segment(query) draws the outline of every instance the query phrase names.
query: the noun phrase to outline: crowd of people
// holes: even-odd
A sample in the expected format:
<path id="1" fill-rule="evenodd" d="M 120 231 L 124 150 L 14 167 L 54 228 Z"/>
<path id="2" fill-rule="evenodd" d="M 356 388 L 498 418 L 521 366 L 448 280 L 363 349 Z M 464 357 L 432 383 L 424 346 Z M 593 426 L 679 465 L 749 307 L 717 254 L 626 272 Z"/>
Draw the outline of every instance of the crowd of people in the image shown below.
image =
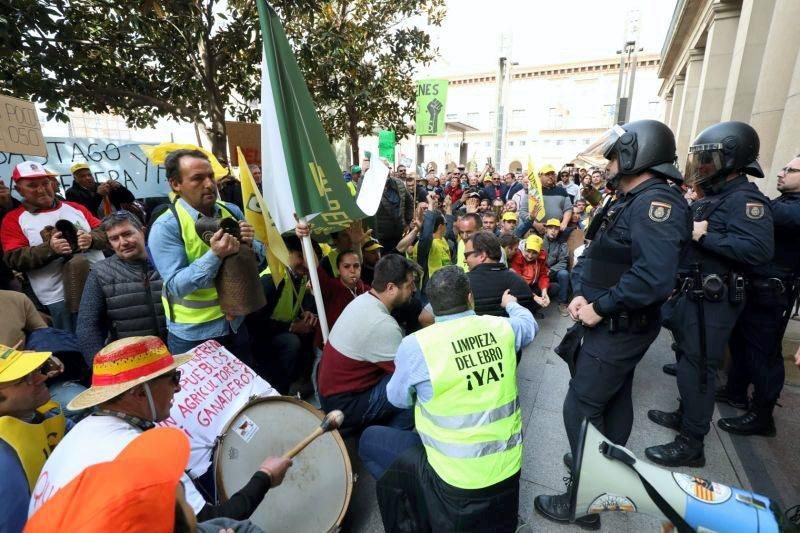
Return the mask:
<path id="1" fill-rule="evenodd" d="M 10 176 L 21 203 L 0 186 L 1 300 L 8 305 L 0 340 L 0 504 L 6 531 L 78 530 L 109 516 L 89 509 L 111 509 L 134 497 L 153 508 L 127 519 L 179 525 L 182 531 L 259 530 L 246 521 L 270 490 L 279 486 L 293 463 L 283 457 L 266 457 L 248 483 L 222 503 L 184 472 L 188 453 L 185 435 L 154 427 L 166 419 L 183 379 L 181 369 L 197 346 L 214 339 L 283 394 L 296 395 L 345 414 L 342 435 L 357 438 L 359 456 L 376 479 L 380 511 L 386 531 L 515 531 L 522 457 L 522 426 L 515 368 L 539 329 L 536 320 L 555 299 L 560 315 L 575 320 L 574 375 L 564 402 L 564 421 L 571 448 L 563 460 L 571 470 L 581 422 L 588 418 L 610 441 L 624 446 L 631 430 L 633 370 L 664 325 L 674 334 L 677 378 L 682 403 L 676 412 L 651 411 L 648 418 L 677 432 L 676 441 L 647 449 L 647 459 L 665 466 L 701 466 L 715 398 L 745 410 L 743 416 L 719 420 L 721 429 L 743 435 L 775 435 L 772 412 L 784 382 L 780 344 L 787 310 L 795 297 L 800 260 L 790 237 L 800 221 L 800 157 L 793 159 L 779 174 L 780 197 L 770 202 L 746 178 L 760 176 L 757 134 L 747 125 L 726 122 L 704 131 L 694 143 L 685 176 L 676 170 L 673 132 L 657 121 L 641 121 L 614 128 L 582 155 L 586 167 L 544 165 L 533 175 L 519 168 L 501 175 L 489 164 L 480 173 L 459 165 L 438 176 L 433 169 L 419 177 L 401 165 L 391 170 L 376 214 L 314 244 L 314 266 L 301 245 L 313 228 L 302 222 L 284 238 L 290 261 L 279 273 L 267 268 L 266 248 L 244 217 L 240 184 L 229 175 L 218 184 L 207 155 L 198 150 L 173 150 L 164 163 L 171 194 L 164 203 L 141 202 L 117 182 L 96 183 L 88 164 L 73 165 L 73 184 L 62 198 L 55 178 L 41 163 L 20 162 Z M 266 305 L 246 316 L 230 316 L 222 310 L 216 281 L 225 259 L 248 247 L 262 268 L 255 289 L 263 291 Z M 570 492 L 536 497 L 536 511 L 560 524 L 570 521 Z M 309 284 L 309 268 L 316 268 L 330 332 L 325 340 Z M 136 472 L 104 494 L 90 495 L 87 486 L 126 468 Z M 194 223 L 203 216 L 231 222 L 238 230 L 197 233 Z M 729 343 L 733 361 L 726 386 L 716 387 L 717 371 Z M 350 192 L 357 196 L 368 159 L 345 174 Z M 154 483 L 144 486 L 139 466 L 150 454 Z M 584 528 L 599 529 L 598 515 L 577 519 Z M 260 168 L 252 166 L 251 173 L 260 187 Z"/>

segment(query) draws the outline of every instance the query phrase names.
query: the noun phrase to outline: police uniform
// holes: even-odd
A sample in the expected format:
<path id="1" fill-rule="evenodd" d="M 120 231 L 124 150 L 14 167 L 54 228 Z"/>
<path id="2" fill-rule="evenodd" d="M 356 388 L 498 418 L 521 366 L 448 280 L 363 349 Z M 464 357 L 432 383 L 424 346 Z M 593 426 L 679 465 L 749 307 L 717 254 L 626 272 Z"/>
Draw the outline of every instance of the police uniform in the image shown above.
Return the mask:
<path id="1" fill-rule="evenodd" d="M 800 272 L 800 249 L 797 245 L 797 231 L 800 227 L 800 193 L 787 193 L 770 202 L 774 227 L 775 254 L 772 262 L 753 268 L 753 274 L 748 280 L 745 305 L 731 337 L 730 348 L 732 359 L 725 391 L 727 398 L 733 403 L 747 404 L 747 390 L 750 383 L 754 385 L 752 406 L 744 416 L 722 419 L 717 423 L 721 429 L 739 434 L 758 434 L 771 436 L 776 433 L 772 413 L 784 384 L 785 374 L 781 347 L 782 339 L 796 294 L 796 279 Z"/>
<path id="2" fill-rule="evenodd" d="M 703 438 L 709 431 L 714 405 L 716 375 L 735 324 L 744 307 L 746 277 L 752 273 L 754 268 L 769 262 L 773 253 L 772 215 L 768 200 L 743 173 L 729 180 L 726 176 L 749 165 L 746 170 L 756 176 L 761 172 L 755 161 L 758 150 L 758 139 L 751 127 L 742 123 L 728 122 L 712 126 L 700 134 L 690 149 L 690 159 L 696 146 L 702 164 L 712 164 L 711 152 L 726 152 L 718 158 L 719 167 L 711 178 L 701 184 L 706 196 L 691 205 L 695 222 L 708 221 L 707 233 L 691 243 L 681 261 L 676 294 L 662 308 L 662 323 L 672 332 L 677 359 L 677 382 L 680 395 L 680 406 L 676 412 L 649 411 L 648 416 L 652 421 L 680 432 L 672 443 L 647 448 L 645 452 L 649 460 L 665 466 L 704 466 Z M 687 179 L 693 173 L 687 168 Z M 728 152 L 730 146 L 739 147 Z M 718 139 L 725 142 L 710 143 Z"/>

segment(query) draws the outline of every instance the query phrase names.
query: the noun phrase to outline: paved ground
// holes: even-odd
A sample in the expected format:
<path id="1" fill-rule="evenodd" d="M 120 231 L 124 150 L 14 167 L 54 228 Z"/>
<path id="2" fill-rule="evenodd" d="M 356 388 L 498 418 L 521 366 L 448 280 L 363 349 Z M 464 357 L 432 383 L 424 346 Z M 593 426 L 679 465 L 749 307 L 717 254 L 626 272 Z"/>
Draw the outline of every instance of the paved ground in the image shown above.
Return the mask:
<path id="1" fill-rule="evenodd" d="M 570 323 L 570 319 L 560 317 L 554 304 L 539 321 L 540 331 L 534 343 L 525 350 L 518 374 L 524 429 L 524 459 L 521 484 L 520 515 L 525 525 L 518 531 L 581 531 L 576 527 L 563 527 L 542 519 L 533 509 L 533 499 L 537 494 L 562 492 L 564 488 L 563 477 L 567 474 L 560 457 L 569 449 L 560 411 L 570 378 L 567 367 L 552 351 Z M 706 439 L 707 466 L 702 469 L 680 469 L 716 481 L 749 489 L 776 499 L 784 509 L 800 502 L 800 450 L 800 422 L 795 415 L 800 404 L 800 386 L 787 385 L 776 414 L 778 438 L 732 436 L 714 427 Z M 661 365 L 673 359 L 668 332 L 663 331 L 638 367 L 634 384 L 635 422 L 627 447 L 642 460 L 646 446 L 672 441 L 674 432 L 649 422 L 645 414 L 650 408 L 671 409 L 676 406 L 677 390 L 675 379 L 662 373 Z M 352 500 L 344 526 L 344 531 L 369 533 L 383 531 L 374 493 L 374 481 L 360 464 L 356 455 L 351 453 L 357 477 Z M 660 520 L 641 514 L 607 513 L 602 516 L 602 531 L 617 532 L 659 531 Z M 719 406 L 714 418 L 736 415 L 738 411 L 726 405 Z M 796 368 L 787 367 L 788 372 L 797 372 Z M 356 443 L 350 442 L 351 451 Z"/>

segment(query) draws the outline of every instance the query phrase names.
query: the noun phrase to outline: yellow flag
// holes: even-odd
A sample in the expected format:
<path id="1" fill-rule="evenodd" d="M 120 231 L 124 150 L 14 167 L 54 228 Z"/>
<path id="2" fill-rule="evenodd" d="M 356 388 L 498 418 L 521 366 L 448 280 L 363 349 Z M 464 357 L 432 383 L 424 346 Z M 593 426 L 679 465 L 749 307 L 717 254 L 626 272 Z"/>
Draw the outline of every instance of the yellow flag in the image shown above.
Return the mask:
<path id="1" fill-rule="evenodd" d="M 260 191 L 255 182 L 240 147 L 237 148 L 245 219 L 254 227 L 256 238 L 266 245 L 266 257 L 273 281 L 276 286 L 280 283 L 284 276 L 285 270 L 284 265 L 288 265 L 289 259 L 289 252 L 269 213 Z"/>
<path id="2" fill-rule="evenodd" d="M 140 147 L 147 157 L 154 163 L 158 165 L 163 164 L 168 154 L 173 151 L 181 149 L 198 150 L 204 153 L 209 159 L 216 179 L 218 180 L 230 173 L 216 158 L 213 153 L 204 148 L 191 144 L 163 143 L 155 146 L 151 145 L 140 145 Z"/>
<path id="3" fill-rule="evenodd" d="M 542 221 L 545 216 L 545 212 L 543 200 L 542 187 L 538 174 L 536 173 L 534 164 L 532 159 L 529 155 L 528 159 L 529 189 L 528 193 L 529 203 L 529 216 L 537 221 Z"/>

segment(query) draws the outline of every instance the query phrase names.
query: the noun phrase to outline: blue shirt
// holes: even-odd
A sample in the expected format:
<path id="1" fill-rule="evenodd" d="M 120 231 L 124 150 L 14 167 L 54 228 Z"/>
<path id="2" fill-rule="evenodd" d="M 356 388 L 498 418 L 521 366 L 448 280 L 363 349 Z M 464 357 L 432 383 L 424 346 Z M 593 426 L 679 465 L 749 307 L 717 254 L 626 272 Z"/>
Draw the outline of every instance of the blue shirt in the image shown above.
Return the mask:
<path id="1" fill-rule="evenodd" d="M 395 371 L 387 385 L 386 391 L 388 400 L 398 408 L 408 408 L 414 405 L 414 396 L 423 403 L 429 401 L 433 395 L 429 371 L 417 338 L 412 334 L 404 338 L 399 346 L 395 359 Z M 530 311 L 514 301 L 505 307 L 509 317 L 504 319 L 509 321 L 515 336 L 515 347 L 518 352 L 532 342 L 538 330 L 538 325 Z M 470 310 L 459 313 L 434 318 L 436 322 L 445 322 L 475 315 L 474 311 Z"/>
<path id="2" fill-rule="evenodd" d="M 30 491 L 26 475 L 21 463 L 14 449 L 0 438 L 0 475 L 0 533 L 18 533 L 22 531 L 28 517 L 28 509 L 30 498 Z M 45 414 L 45 419 L 57 415 L 58 410 L 52 410 Z M 74 424 L 67 418 L 66 425 L 67 432 Z"/>
<path id="3" fill-rule="evenodd" d="M 188 260 L 178 220 L 168 211 L 153 223 L 148 241 L 148 247 L 153 263 L 164 281 L 164 292 L 182 298 L 199 289 L 214 287 L 214 281 L 223 261 L 209 250 L 202 256 L 191 263 Z M 172 322 L 167 312 L 167 326 L 169 331 L 179 338 L 190 341 L 203 341 L 224 336 L 238 330 L 245 317 L 238 317 L 229 322 L 224 316 L 209 322 L 198 324 L 188 324 Z M 194 221 L 198 218 L 199 212 L 182 199 L 178 200 Z M 264 260 L 264 245 L 259 241 L 253 240 L 253 249 L 260 261 Z M 234 204 L 224 203 L 228 210 L 239 220 L 244 220 L 242 212 Z M 221 216 L 219 206 L 215 205 L 214 216 Z"/>

